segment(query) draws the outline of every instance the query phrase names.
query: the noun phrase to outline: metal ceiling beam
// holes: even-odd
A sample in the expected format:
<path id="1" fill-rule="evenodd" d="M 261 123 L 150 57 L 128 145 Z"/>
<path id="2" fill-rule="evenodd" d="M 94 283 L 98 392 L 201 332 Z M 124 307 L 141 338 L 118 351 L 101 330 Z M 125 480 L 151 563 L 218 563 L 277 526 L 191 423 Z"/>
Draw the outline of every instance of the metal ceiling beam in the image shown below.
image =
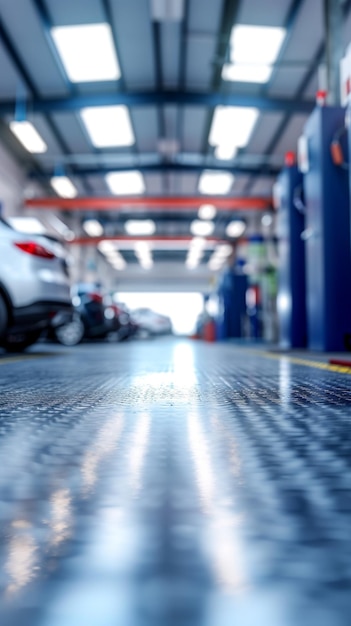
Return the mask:
<path id="1" fill-rule="evenodd" d="M 112 210 L 114 211 L 128 207 L 161 210 L 171 209 L 184 210 L 209 203 L 215 205 L 218 210 L 266 210 L 272 208 L 272 202 L 270 198 L 262 197 L 240 197 L 196 196 L 188 197 L 184 196 L 176 197 L 169 196 L 163 197 L 144 197 L 122 196 L 120 197 L 97 197 L 65 198 L 53 197 L 31 198 L 25 200 L 25 207 L 48 209 L 77 210 Z"/>
<path id="2" fill-rule="evenodd" d="M 123 165 L 109 166 L 104 165 L 91 167 L 76 167 L 71 169 L 74 176 L 84 177 L 101 175 L 102 176 L 116 172 L 124 172 L 137 170 L 142 173 L 156 172 L 163 173 L 171 172 L 176 173 L 201 174 L 204 170 L 217 171 L 226 171 L 236 175 L 254 176 L 260 174 L 261 165 L 255 167 L 251 166 L 211 164 L 204 162 L 200 164 L 190 164 L 161 162 L 161 163 Z M 29 177 L 33 179 L 43 178 L 43 180 L 51 178 L 55 172 L 51 169 L 43 173 L 29 172 Z M 265 168 L 264 175 L 270 177 L 274 177 L 280 172 L 281 168 L 269 165 Z"/>
<path id="3" fill-rule="evenodd" d="M 115 236 L 87 237 L 79 237 L 67 242 L 68 245 L 96 245 L 101 242 L 106 241 L 112 241 L 118 243 L 118 247 L 122 250 L 133 250 L 135 241 L 136 242 L 144 241 L 152 243 L 152 248 L 164 250 L 168 248 L 170 250 L 187 250 L 191 241 L 194 240 L 192 236 L 121 236 Z M 206 249 L 212 249 L 219 244 L 237 243 L 238 239 L 234 242 L 230 241 L 230 240 L 217 237 L 206 237 Z M 240 238 L 239 242 L 246 241 L 244 238 Z"/>
<path id="4" fill-rule="evenodd" d="M 48 114 L 60 112 L 77 111 L 86 107 L 96 107 L 113 105 L 140 106 L 156 106 L 170 104 L 189 106 L 201 106 L 214 107 L 218 105 L 248 107 L 255 107 L 263 111 L 278 111 L 288 113 L 310 113 L 314 105 L 314 101 L 307 101 L 299 98 L 295 99 L 282 98 L 259 95 L 215 92 L 207 93 L 172 91 L 146 92 L 103 92 L 91 94 L 75 94 L 67 97 L 49 98 L 32 97 L 28 102 L 31 110 L 36 113 Z M 0 102 L 0 115 L 13 114 L 16 102 L 13 100 Z"/>

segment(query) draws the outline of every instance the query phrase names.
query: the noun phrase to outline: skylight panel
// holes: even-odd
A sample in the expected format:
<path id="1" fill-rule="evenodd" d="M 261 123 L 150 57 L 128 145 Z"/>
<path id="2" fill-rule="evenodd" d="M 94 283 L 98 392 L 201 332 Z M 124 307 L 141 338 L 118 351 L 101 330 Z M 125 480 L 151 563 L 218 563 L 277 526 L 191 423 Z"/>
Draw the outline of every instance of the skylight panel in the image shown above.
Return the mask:
<path id="1" fill-rule="evenodd" d="M 104 22 L 99 24 L 91 24 L 54 27 L 51 32 L 55 43 L 69 79 L 74 83 L 116 80 L 120 78 L 121 73 L 110 26 Z"/>
<path id="2" fill-rule="evenodd" d="M 269 65 L 275 62 L 277 58 L 286 33 L 285 29 L 280 27 L 253 26 L 249 25 L 238 25 L 233 27 L 230 40 L 230 45 L 231 49 L 230 56 L 231 61 L 235 63 L 248 64 L 256 64 Z"/>
<path id="3" fill-rule="evenodd" d="M 218 194 L 223 195 L 228 194 L 234 182 L 235 178 L 231 173 L 227 172 L 219 172 L 207 171 L 205 170 L 202 174 L 199 180 L 199 192 L 203 194 L 213 195 Z"/>
<path id="4" fill-rule="evenodd" d="M 257 120 L 259 113 L 258 109 L 254 108 L 246 107 L 217 106 L 214 114 L 209 136 L 209 141 L 210 145 L 219 147 L 227 158 L 232 158 L 235 153 L 235 149 L 245 146 L 248 142 L 252 133 L 253 128 Z M 218 151 L 216 156 L 218 157 Z"/>
<path id="5" fill-rule="evenodd" d="M 272 73 L 273 66 L 279 54 L 283 42 L 286 35 L 286 29 L 279 27 L 274 27 L 243 25 L 237 25 L 232 28 L 230 43 L 230 63 L 224 65 L 222 69 L 222 78 L 226 80 L 243 82 L 264 83 L 268 81 Z"/>
<path id="6" fill-rule="evenodd" d="M 26 120 L 21 122 L 17 121 L 10 121 L 10 128 L 12 132 L 17 138 L 27 151 L 31 153 L 43 153 L 47 151 L 47 145 L 32 123 Z"/>
<path id="7" fill-rule="evenodd" d="M 90 107 L 82 109 L 80 113 L 91 140 L 94 146 L 99 148 L 108 147 L 117 147 L 130 146 L 135 143 L 135 139 L 129 112 L 127 107 L 123 105 L 116 106 Z"/>
<path id="8" fill-rule="evenodd" d="M 125 229 L 128 234 L 133 236 L 144 236 L 153 235 L 156 230 L 156 226 L 154 220 L 127 220 L 125 224 Z"/>
<path id="9" fill-rule="evenodd" d="M 128 172 L 113 172 L 106 175 L 105 179 L 112 193 L 116 195 L 139 195 L 144 193 L 145 187 L 144 179 L 141 173 L 137 171 L 132 171 Z"/>
<path id="10" fill-rule="evenodd" d="M 77 196 L 78 192 L 76 188 L 68 177 L 64 176 L 55 176 L 51 178 L 50 183 L 53 188 L 57 193 L 60 196 L 64 198 L 73 198 Z"/>
<path id="11" fill-rule="evenodd" d="M 262 83 L 266 83 L 270 78 L 273 70 L 272 66 L 266 65 L 249 65 L 229 64 L 225 64 L 222 69 L 222 76 L 223 80 L 241 82 Z"/>

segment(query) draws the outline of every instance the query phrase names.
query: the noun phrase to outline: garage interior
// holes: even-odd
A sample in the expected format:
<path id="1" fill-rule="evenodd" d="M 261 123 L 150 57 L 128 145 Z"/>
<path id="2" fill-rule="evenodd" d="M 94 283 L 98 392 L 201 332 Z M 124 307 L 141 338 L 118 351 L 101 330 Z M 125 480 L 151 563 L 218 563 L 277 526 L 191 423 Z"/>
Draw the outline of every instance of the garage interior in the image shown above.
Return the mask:
<path id="1" fill-rule="evenodd" d="M 315 626 L 348 626 L 351 612 L 350 531 L 351 230 L 350 226 L 351 0 L 33 0 L 0 0 L 0 464 L 0 626 L 233 626 Z M 1 219 L 19 248 L 46 239 L 62 251 L 71 319 L 77 320 L 87 285 L 94 289 L 93 298 L 106 308 L 106 333 L 89 335 L 83 323 L 79 340 L 63 339 L 51 329 L 64 327 L 62 320 L 39 327 L 31 345 L 22 341 L 11 307 L 11 291 L 18 277 L 13 266 L 7 292 L 5 278 L 9 263 L 2 242 Z M 107 325 L 115 306 L 128 320 L 129 335 Z M 163 330 L 143 326 L 136 311 L 157 315 Z"/>

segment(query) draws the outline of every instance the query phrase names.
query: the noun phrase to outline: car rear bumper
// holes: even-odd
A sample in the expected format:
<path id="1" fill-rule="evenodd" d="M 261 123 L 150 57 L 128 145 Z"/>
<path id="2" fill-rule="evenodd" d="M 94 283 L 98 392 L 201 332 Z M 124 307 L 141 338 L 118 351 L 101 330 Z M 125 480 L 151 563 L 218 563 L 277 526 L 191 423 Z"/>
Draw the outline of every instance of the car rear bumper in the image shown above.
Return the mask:
<path id="1" fill-rule="evenodd" d="M 43 329 L 51 326 L 56 327 L 68 322 L 72 319 L 74 308 L 70 302 L 54 301 L 40 301 L 24 307 L 18 307 L 13 309 L 13 317 L 11 326 L 11 330 L 20 329 Z"/>

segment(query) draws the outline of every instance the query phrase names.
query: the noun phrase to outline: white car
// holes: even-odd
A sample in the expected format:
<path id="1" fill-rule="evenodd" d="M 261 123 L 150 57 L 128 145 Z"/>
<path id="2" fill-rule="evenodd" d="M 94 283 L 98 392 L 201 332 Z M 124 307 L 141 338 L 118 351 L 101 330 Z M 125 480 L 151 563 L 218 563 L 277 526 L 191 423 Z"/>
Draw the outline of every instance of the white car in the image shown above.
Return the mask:
<path id="1" fill-rule="evenodd" d="M 30 235 L 18 232 L 0 218 L 0 346 L 11 352 L 22 351 L 37 340 L 46 327 L 59 325 L 71 319 L 72 307 L 68 272 L 64 249 L 60 243 L 44 236 L 38 235 Z"/>
<path id="2" fill-rule="evenodd" d="M 133 322 L 139 327 L 139 335 L 147 334 L 148 335 L 155 335 L 172 334 L 172 324 L 170 318 L 167 316 L 159 314 L 148 308 L 140 308 L 133 311 L 131 315 Z"/>

